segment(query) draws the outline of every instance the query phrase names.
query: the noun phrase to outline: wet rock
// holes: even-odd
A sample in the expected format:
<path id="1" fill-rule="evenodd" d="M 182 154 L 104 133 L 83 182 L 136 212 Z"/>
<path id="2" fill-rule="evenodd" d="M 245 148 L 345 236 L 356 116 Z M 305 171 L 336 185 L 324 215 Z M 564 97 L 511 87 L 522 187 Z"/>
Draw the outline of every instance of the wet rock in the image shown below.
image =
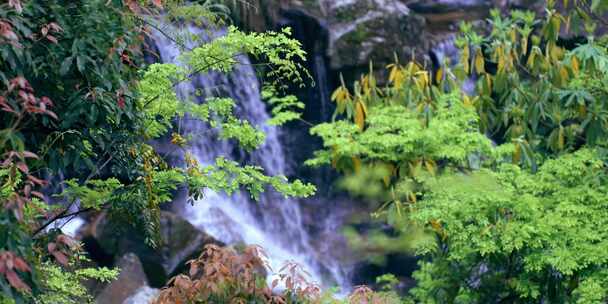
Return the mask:
<path id="1" fill-rule="evenodd" d="M 412 277 L 413 272 L 418 268 L 417 264 L 418 258 L 404 254 L 389 254 L 385 256 L 385 262 L 381 264 L 375 263 L 368 261 L 361 261 L 355 265 L 352 274 L 352 281 L 353 285 L 364 285 L 374 287 L 376 287 L 376 278 L 385 274 L 393 274 L 400 282 L 397 287 L 397 291 L 401 294 L 407 294 L 407 291 L 415 286 L 415 283 Z"/>
<path id="2" fill-rule="evenodd" d="M 487 9 L 493 5 L 495 1 L 481 0 L 421 0 L 408 3 L 408 7 L 417 13 L 424 14 L 435 14 L 446 13 L 454 11 L 464 11 L 468 10 L 482 7 Z"/>
<path id="3" fill-rule="evenodd" d="M 392 62 L 396 53 L 404 62 L 414 54 L 418 60 L 422 60 L 435 43 L 458 31 L 458 23 L 462 21 L 484 20 L 489 14 L 490 9 L 495 8 L 504 10 L 515 9 L 527 9 L 538 10 L 544 1 L 524 0 L 253 0 L 255 10 L 241 8 L 240 19 L 245 27 L 260 31 L 299 23 L 292 18 L 300 16 L 305 19 L 312 19 L 316 21 L 314 33 L 318 33 L 318 39 L 327 39 L 325 46 L 331 69 L 340 71 L 346 74 L 362 72 L 361 67 L 366 68 L 370 60 L 374 61 L 379 69 Z"/>
<path id="4" fill-rule="evenodd" d="M 96 298 L 96 304 L 112 304 L 121 303 L 134 294 L 141 288 L 147 286 L 147 279 L 142 265 L 137 255 L 131 253 L 127 253 L 116 263 L 116 267 L 120 268 L 120 273 L 117 279 L 108 284 Z"/>
<path id="5" fill-rule="evenodd" d="M 148 279 L 152 287 L 162 287 L 170 277 L 184 269 L 184 263 L 190 259 L 198 255 L 205 245 L 210 243 L 221 244 L 209 235 L 197 229 L 184 219 L 173 213 L 162 211 L 160 221 L 160 231 L 162 242 L 157 248 L 152 248 L 147 245 L 140 233 L 131 228 L 118 230 L 116 225 L 103 213 L 89 224 L 84 233 L 83 240 L 86 249 L 93 254 L 92 258 L 102 265 L 109 265 L 118 257 L 128 252 L 133 252 L 141 261 Z"/>
<path id="6" fill-rule="evenodd" d="M 320 28 L 314 32 L 322 39 L 328 39 L 321 44 L 326 45 L 326 52 L 332 69 L 337 70 L 356 67 L 367 67 L 371 58 L 381 67 L 394 60 L 394 52 L 402 58 L 409 58 L 416 48 L 421 55 L 428 46 L 425 37 L 425 19 L 412 13 L 403 0 L 257 0 L 253 0 L 254 4 L 259 4 L 259 10 L 249 11 L 242 9 L 239 18 L 245 26 L 258 31 L 268 29 L 274 29 L 294 22 L 293 16 L 302 16 L 306 19 L 314 19 Z"/>
<path id="7" fill-rule="evenodd" d="M 432 36 L 435 42 L 444 38 L 446 36 L 458 32 L 458 24 L 463 21 L 469 21 L 482 20 L 489 16 L 489 12 L 492 7 L 496 7 L 494 1 L 482 0 L 420 0 L 408 3 L 408 7 L 414 13 L 424 18 L 426 22 L 425 30 Z"/>
<path id="8" fill-rule="evenodd" d="M 329 25 L 329 47 L 328 52 L 332 68 L 336 69 L 351 66 L 365 66 L 372 60 L 382 67 L 393 61 L 395 54 L 403 59 L 414 55 L 416 47 L 421 54 L 429 47 L 426 43 L 424 28 L 425 20 L 418 16 L 410 13 L 410 9 L 402 1 L 390 0 L 359 0 L 357 1 L 325 1 L 332 4 L 327 4 Z"/>

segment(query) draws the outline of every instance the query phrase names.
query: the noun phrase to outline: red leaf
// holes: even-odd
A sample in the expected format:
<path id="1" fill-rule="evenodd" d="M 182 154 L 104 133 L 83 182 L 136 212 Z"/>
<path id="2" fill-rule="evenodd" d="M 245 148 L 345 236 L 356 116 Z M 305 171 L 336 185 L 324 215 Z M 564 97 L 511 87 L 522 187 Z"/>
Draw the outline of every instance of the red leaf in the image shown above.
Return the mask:
<path id="1" fill-rule="evenodd" d="M 11 108 L 7 102 L 6 98 L 2 96 L 0 96 L 0 108 L 5 111 L 7 112 L 16 113 L 14 114 L 18 113 L 12 108 Z"/>
<path id="2" fill-rule="evenodd" d="M 56 251 L 56 247 L 57 249 L 56 243 L 52 242 L 50 242 L 49 244 L 48 242 L 47 248 L 50 253 L 54 253 L 52 252 Z"/>
<path id="3" fill-rule="evenodd" d="M 118 100 L 117 104 L 120 109 L 124 109 L 125 107 L 125 103 L 124 96 L 123 98 L 122 96 L 118 98 Z"/>
<path id="4" fill-rule="evenodd" d="M 49 98 L 45 96 L 44 96 L 40 98 L 40 102 L 44 104 L 49 106 L 53 106 L 53 104 L 50 98 Z"/>
<path id="5" fill-rule="evenodd" d="M 9 6 L 14 8 L 19 14 L 22 12 L 22 6 L 20 1 L 18 0 L 9 0 L 8 2 Z"/>
<path id="6" fill-rule="evenodd" d="M 24 102 L 29 102 L 30 98 L 29 99 L 29 94 L 27 94 L 27 92 L 23 90 L 19 90 L 18 95 L 23 101 Z"/>
<path id="7" fill-rule="evenodd" d="M 0 109 L 1 107 L 3 111 L 11 113 L 17 114 L 17 112 L 11 108 L 5 103 L 1 103 L 0 101 Z"/>
<path id="8" fill-rule="evenodd" d="M 29 83 L 24 77 L 20 76 L 14 78 L 10 80 L 9 90 L 15 89 L 13 88 L 17 87 L 28 91 L 32 91 L 32 89 Z"/>
<path id="9" fill-rule="evenodd" d="M 39 179 L 31 175 L 28 175 L 27 177 L 29 181 L 30 181 L 34 184 L 41 185 L 45 185 L 46 183 L 46 181 L 41 179 Z"/>
<path id="10" fill-rule="evenodd" d="M 72 238 L 66 235 L 62 234 L 60 235 L 58 235 L 56 239 L 57 242 L 65 245 L 69 247 L 73 247 L 76 243 Z"/>
<path id="11" fill-rule="evenodd" d="M 21 162 L 17 163 L 17 168 L 18 166 L 19 170 L 26 174 L 27 174 L 29 173 L 29 169 L 27 165 L 25 164 L 26 163 Z"/>
<path id="12" fill-rule="evenodd" d="M 27 151 L 23 151 L 22 153 L 24 158 L 31 158 L 38 159 L 38 156 L 35 154 L 31 152 Z"/>
<path id="13" fill-rule="evenodd" d="M 31 193 L 32 195 L 37 197 L 41 199 L 42 200 L 44 200 L 44 195 L 41 193 L 37 191 L 32 191 Z"/>
<path id="14" fill-rule="evenodd" d="M 139 6 L 137 2 L 138 1 L 132 0 L 127 0 L 126 2 L 128 7 L 132 12 L 136 13 L 140 11 Z"/>
<path id="15" fill-rule="evenodd" d="M 24 260 L 19 257 L 15 257 L 14 261 L 14 265 L 15 269 L 25 272 L 30 272 L 31 270 L 29 266 Z"/>
<path id="16" fill-rule="evenodd" d="M 56 32 L 60 32 L 64 30 L 57 24 L 58 23 L 52 22 L 48 24 L 48 27 L 54 31 Z"/>
<path id="17" fill-rule="evenodd" d="M 0 29 L 0 34 L 5 38 L 9 40 L 14 40 L 14 41 L 18 40 L 18 38 L 16 34 L 11 30 L 7 28 L 2 28 L 4 29 Z"/>
<path id="18" fill-rule="evenodd" d="M 51 117 L 56 120 L 58 119 L 57 115 L 54 112 L 50 111 L 46 111 L 45 114 Z"/>
<path id="19" fill-rule="evenodd" d="M 58 263 L 64 266 L 68 266 L 68 259 L 66 255 L 60 251 L 55 251 L 51 253 L 54 256 Z"/>
<path id="20" fill-rule="evenodd" d="M 58 41 L 55 37 L 51 35 L 47 35 L 46 38 L 46 39 L 55 44 L 59 43 L 58 42 Z"/>
<path id="21" fill-rule="evenodd" d="M 162 8 L 162 1 L 160 0 L 154 0 L 152 1 L 155 6 L 159 8 Z"/>
<path id="22" fill-rule="evenodd" d="M 32 291 L 31 290 L 29 286 L 22 281 L 19 277 L 15 271 L 10 270 L 8 271 L 7 271 L 5 275 L 7 279 L 11 286 L 12 286 L 16 289 L 21 290 L 28 292 Z"/>
<path id="23" fill-rule="evenodd" d="M 24 193 L 26 197 L 30 197 L 31 191 L 31 185 L 27 184 L 28 185 L 25 185 L 23 189 L 23 193 Z"/>

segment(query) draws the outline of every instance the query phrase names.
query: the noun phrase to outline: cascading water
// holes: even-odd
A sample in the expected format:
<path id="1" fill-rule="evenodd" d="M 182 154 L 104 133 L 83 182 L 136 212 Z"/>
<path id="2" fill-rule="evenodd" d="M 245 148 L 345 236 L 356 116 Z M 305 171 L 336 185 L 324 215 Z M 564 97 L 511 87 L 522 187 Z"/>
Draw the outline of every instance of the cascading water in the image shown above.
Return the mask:
<path id="1" fill-rule="evenodd" d="M 443 66 L 446 61 L 448 62 L 450 66 L 455 66 L 460 60 L 460 50 L 456 46 L 456 36 L 452 34 L 442 41 L 436 44 L 431 51 L 435 57 L 436 61 L 435 64 L 438 67 Z M 465 92 L 472 95 L 475 90 L 475 80 L 472 75 L 469 79 L 465 80 L 463 84 L 461 89 Z"/>
<path id="2" fill-rule="evenodd" d="M 300 208 L 297 201 L 286 199 L 272 191 L 265 193 L 258 202 L 254 202 L 245 194 L 226 195 L 207 191 L 205 198 L 196 202 L 192 205 L 182 204 L 181 214 L 190 222 L 219 240 L 229 244 L 236 243 L 254 244 L 262 247 L 267 254 L 273 271 L 277 271 L 285 262 L 292 261 L 298 263 L 311 273 L 312 281 L 345 287 L 349 285 L 346 274 L 337 261 L 323 257 L 317 257 L 315 249 L 311 245 L 309 233 L 305 230 Z M 180 98 L 193 98 L 197 89 L 204 90 L 203 96 L 228 96 L 237 102 L 235 113 L 266 132 L 266 141 L 262 147 L 240 159 L 263 167 L 268 175 L 286 174 L 287 166 L 283 148 L 279 140 L 279 129 L 264 124 L 270 118 L 260 96 L 260 86 L 249 59 L 245 56 L 240 56 L 239 60 L 240 64 L 229 74 L 211 72 L 203 75 L 197 75 L 189 82 L 180 83 L 175 89 Z M 230 142 L 216 140 L 212 129 L 206 124 L 196 120 L 187 118 L 180 122 L 180 132 L 192 136 L 190 151 L 203 164 L 212 164 L 217 157 L 233 158 L 238 155 L 246 155 Z M 180 48 L 175 42 L 156 30 L 152 35 L 162 62 L 179 64 Z M 206 41 L 225 34 L 225 30 L 212 31 L 186 24 L 183 29 L 200 38 L 198 43 L 186 38 L 185 45 L 189 48 L 193 48 L 201 41 Z"/>

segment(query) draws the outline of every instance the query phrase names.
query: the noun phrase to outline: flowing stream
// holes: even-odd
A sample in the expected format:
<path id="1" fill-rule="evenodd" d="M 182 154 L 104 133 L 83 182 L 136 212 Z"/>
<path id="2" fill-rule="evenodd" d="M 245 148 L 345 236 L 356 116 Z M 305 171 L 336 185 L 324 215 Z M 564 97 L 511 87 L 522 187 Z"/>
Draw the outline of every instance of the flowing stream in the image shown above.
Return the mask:
<path id="1" fill-rule="evenodd" d="M 180 205 L 182 215 L 194 225 L 217 239 L 229 244 L 242 243 L 261 246 L 268 256 L 272 271 L 276 272 L 287 262 L 296 262 L 305 268 L 311 275 L 311 280 L 320 284 L 348 288 L 348 281 L 346 272 L 337 261 L 325 256 L 320 257 L 317 249 L 311 245 L 311 237 L 305 227 L 300 205 L 301 201 L 286 199 L 271 190 L 262 195 L 259 202 L 254 202 L 245 192 L 229 196 L 224 194 L 207 191 L 205 198 L 196 202 L 192 205 L 185 203 Z M 216 158 L 220 156 L 262 166 L 269 175 L 285 174 L 289 170 L 283 147 L 279 139 L 280 133 L 279 129 L 265 125 L 265 121 L 269 119 L 266 107 L 260 96 L 260 85 L 248 56 L 240 56 L 239 60 L 240 64 L 229 74 L 212 72 L 195 76 L 190 82 L 183 82 L 176 87 L 177 95 L 182 98 L 193 98 L 197 89 L 204 92 L 203 97 L 196 97 L 199 102 L 204 102 L 204 96 L 227 96 L 236 101 L 236 114 L 266 132 L 266 140 L 263 146 L 251 153 L 244 153 L 231 142 L 217 140 L 212 129 L 206 124 L 187 117 L 179 123 L 179 130 L 183 134 L 192 136 L 190 151 L 203 164 L 212 164 Z M 179 58 L 181 51 L 179 46 L 159 32 L 154 32 L 153 37 L 161 62 L 180 64 Z M 206 41 L 225 34 L 225 30 L 212 31 L 185 24 L 182 29 Z M 201 43 L 186 38 L 184 42 L 189 49 Z M 171 26 L 171 30 L 176 31 L 175 27 Z"/>

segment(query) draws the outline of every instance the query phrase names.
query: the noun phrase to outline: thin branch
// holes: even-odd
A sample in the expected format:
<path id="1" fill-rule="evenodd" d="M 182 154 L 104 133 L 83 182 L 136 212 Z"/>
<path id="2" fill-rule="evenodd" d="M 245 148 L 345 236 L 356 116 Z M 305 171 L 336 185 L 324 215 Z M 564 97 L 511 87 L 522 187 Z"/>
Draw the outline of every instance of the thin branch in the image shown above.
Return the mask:
<path id="1" fill-rule="evenodd" d="M 110 157 L 100 166 L 96 166 L 96 170 L 89 175 L 85 180 L 85 183 L 95 176 L 100 173 L 103 168 L 108 165 L 111 160 L 113 159 L 114 155 L 110 155 Z M 111 143 L 110 147 L 112 145 Z"/>
<path id="2" fill-rule="evenodd" d="M 308 121 L 301 118 L 297 119 L 302 122 L 311 127 L 312 127 L 316 126 L 312 123 Z"/>
<path id="3" fill-rule="evenodd" d="M 192 72 L 182 79 L 179 80 L 174 83 L 173 82 L 172 88 L 174 88 L 181 83 L 189 80 L 196 75 L 202 72 L 219 63 L 226 61 L 230 59 L 234 59 L 241 54 L 235 54 L 235 55 L 225 58 L 219 59 L 200 68 Z M 150 98 L 144 102 L 144 107 L 146 107 L 153 101 L 159 98 L 161 94 L 157 94 L 156 96 Z"/>
<path id="4" fill-rule="evenodd" d="M 97 210 L 103 209 L 107 208 L 108 204 L 104 204 L 99 208 L 95 208 L 91 207 L 79 210 L 71 213 L 67 213 L 68 208 L 58 214 L 50 220 L 36 230 L 32 235 L 32 237 L 34 237 L 39 233 L 58 220 L 66 218 L 75 216 L 92 211 Z"/>

